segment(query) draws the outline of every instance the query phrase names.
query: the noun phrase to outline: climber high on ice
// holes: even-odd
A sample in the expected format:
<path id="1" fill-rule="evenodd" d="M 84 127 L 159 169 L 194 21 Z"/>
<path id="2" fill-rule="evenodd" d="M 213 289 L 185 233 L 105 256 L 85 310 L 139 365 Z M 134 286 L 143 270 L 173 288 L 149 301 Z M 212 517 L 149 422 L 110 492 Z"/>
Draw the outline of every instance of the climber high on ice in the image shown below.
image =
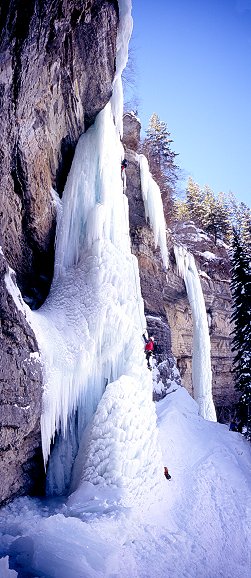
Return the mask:
<path id="1" fill-rule="evenodd" d="M 125 169 L 126 167 L 127 169 L 128 161 L 125 159 L 123 159 L 121 163 L 121 177 L 123 173 L 123 172 Z"/>

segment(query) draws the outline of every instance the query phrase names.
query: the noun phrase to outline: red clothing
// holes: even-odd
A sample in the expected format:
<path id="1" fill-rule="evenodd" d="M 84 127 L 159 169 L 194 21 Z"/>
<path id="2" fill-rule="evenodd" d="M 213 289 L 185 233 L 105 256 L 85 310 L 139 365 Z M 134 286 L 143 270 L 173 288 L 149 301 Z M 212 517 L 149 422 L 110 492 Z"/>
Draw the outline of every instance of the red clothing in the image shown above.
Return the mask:
<path id="1" fill-rule="evenodd" d="M 154 342 L 151 340 L 149 340 L 146 345 L 145 347 L 145 351 L 153 351 L 154 349 Z"/>

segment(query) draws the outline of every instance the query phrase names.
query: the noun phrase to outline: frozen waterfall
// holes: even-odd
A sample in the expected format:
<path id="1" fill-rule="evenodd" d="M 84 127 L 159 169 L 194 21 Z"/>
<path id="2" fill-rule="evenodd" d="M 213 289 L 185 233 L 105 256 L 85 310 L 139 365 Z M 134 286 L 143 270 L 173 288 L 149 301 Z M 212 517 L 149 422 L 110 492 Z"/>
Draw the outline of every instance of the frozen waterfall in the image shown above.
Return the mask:
<path id="1" fill-rule="evenodd" d="M 211 372 L 210 340 L 205 303 L 200 281 L 193 255 L 188 252 L 183 246 L 174 246 L 174 251 L 179 275 L 183 278 L 185 283 L 189 302 L 192 311 L 193 325 L 193 347 L 192 370 L 192 376 L 194 391 L 194 397 L 199 406 L 199 412 L 202 417 L 211 421 L 216 421 L 216 414 L 212 396 L 212 370 Z"/>
<path id="2" fill-rule="evenodd" d="M 119 0 L 120 24 L 117 46 L 117 68 L 112 99 L 98 115 L 95 122 L 79 140 L 60 206 L 56 235 L 55 270 L 50 294 L 40 310 L 32 312 L 24 305 L 27 316 L 36 334 L 41 355 L 44 377 L 43 408 L 41 419 L 42 445 L 45 464 L 49 461 L 47 478 L 49 493 L 62 494 L 70 489 L 79 490 L 89 484 L 117 487 L 124 504 L 145 498 L 146 486 L 141 488 L 142 471 L 148 472 L 150 488 L 157 494 L 162 482 L 162 459 L 158 441 L 155 410 L 152 400 L 152 379 L 146 365 L 142 332 L 146 325 L 141 294 L 137 258 L 132 255 L 129 235 L 128 204 L 121 177 L 121 160 L 125 157 L 121 141 L 121 123 L 122 99 L 120 75 L 127 58 L 128 42 L 131 31 L 131 0 Z"/>
<path id="3" fill-rule="evenodd" d="M 148 219 L 153 230 L 155 243 L 155 247 L 159 246 L 161 251 L 162 260 L 165 267 L 168 268 L 168 255 L 166 239 L 166 226 L 160 189 L 150 173 L 147 158 L 142 154 L 138 155 L 140 166 L 140 171 L 142 195 L 144 203 L 146 220 Z"/>

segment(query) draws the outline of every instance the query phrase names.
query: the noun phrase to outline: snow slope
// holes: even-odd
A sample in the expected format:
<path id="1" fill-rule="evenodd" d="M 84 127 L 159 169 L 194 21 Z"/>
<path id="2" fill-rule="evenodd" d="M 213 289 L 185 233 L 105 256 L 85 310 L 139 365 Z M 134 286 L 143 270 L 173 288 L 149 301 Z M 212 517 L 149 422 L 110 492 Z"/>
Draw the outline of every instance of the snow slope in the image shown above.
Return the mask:
<path id="1" fill-rule="evenodd" d="M 198 415 L 198 405 L 182 387 L 157 404 L 160 438 L 164 462 L 168 467 L 173 478 L 169 481 L 165 480 L 161 466 L 159 475 L 164 481 L 158 494 L 148 484 L 149 472 L 139 469 L 137 474 L 145 491 L 145 503 L 128 507 L 122 506 L 116 487 L 94 486 L 88 482 L 63 503 L 55 500 L 41 502 L 36 499 L 21 498 L 0 511 L 0 556 L 10 556 L 10 566 L 15 569 L 22 568 L 24 578 L 39 576 L 51 578 L 161 578 L 166 576 L 190 578 L 248 578 L 250 574 L 251 531 L 251 490 L 250 467 L 251 449 L 247 441 L 239 434 L 228 430 L 227 426 L 205 420 Z M 125 414 L 124 425 L 120 422 L 120 430 L 117 459 L 110 464 L 114 477 L 120 475 L 119 462 L 130 439 L 130 451 L 136 455 L 140 441 L 128 427 L 129 416 Z M 101 415 L 112 405 L 109 389 L 100 406 L 99 428 L 101 426 Z M 106 431 L 107 439 L 111 439 L 117 425 L 115 416 L 109 422 L 112 431 Z M 6 569 L 4 578 L 12 575 Z"/>

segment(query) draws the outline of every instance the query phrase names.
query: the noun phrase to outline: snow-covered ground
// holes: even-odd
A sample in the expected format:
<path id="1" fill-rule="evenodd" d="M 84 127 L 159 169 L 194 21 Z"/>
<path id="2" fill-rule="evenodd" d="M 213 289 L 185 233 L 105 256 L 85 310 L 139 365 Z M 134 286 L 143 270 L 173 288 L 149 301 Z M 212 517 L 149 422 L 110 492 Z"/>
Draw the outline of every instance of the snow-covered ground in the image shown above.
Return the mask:
<path id="1" fill-rule="evenodd" d="M 246 578 L 250 577 L 251 527 L 251 488 L 250 467 L 251 451 L 250 444 L 239 434 L 228 430 L 227 426 L 205 420 L 198 415 L 198 407 L 183 387 L 178 389 L 156 404 L 158 416 L 160 441 L 163 455 L 163 466 L 167 465 L 172 476 L 170 481 L 165 480 L 161 467 L 159 494 L 149 487 L 150 472 L 139 470 L 134 482 L 143 488 L 146 502 L 125 507 L 120 504 L 120 496 L 114 487 L 98 487 L 88 483 L 64 501 L 20 498 L 0 511 L 0 548 L 0 578 L 13 578 L 18 575 L 8 569 L 8 555 L 11 568 L 19 569 L 19 578 L 39 577 L 52 578 L 160 578 L 168 576 L 175 578 L 187 577 L 196 578 Z M 120 399 L 125 411 L 124 428 L 121 422 L 116 448 L 117 455 L 111 466 L 115 475 L 129 442 L 132 454 L 137 452 L 142 442 L 128 426 L 130 419 L 126 412 L 126 405 L 131 406 L 125 391 L 121 386 Z M 113 393 L 108 390 L 100 411 L 102 416 L 111 405 Z M 116 429 L 117 425 L 115 419 L 108 422 Z M 111 439 L 107 430 L 106 440 Z"/>

